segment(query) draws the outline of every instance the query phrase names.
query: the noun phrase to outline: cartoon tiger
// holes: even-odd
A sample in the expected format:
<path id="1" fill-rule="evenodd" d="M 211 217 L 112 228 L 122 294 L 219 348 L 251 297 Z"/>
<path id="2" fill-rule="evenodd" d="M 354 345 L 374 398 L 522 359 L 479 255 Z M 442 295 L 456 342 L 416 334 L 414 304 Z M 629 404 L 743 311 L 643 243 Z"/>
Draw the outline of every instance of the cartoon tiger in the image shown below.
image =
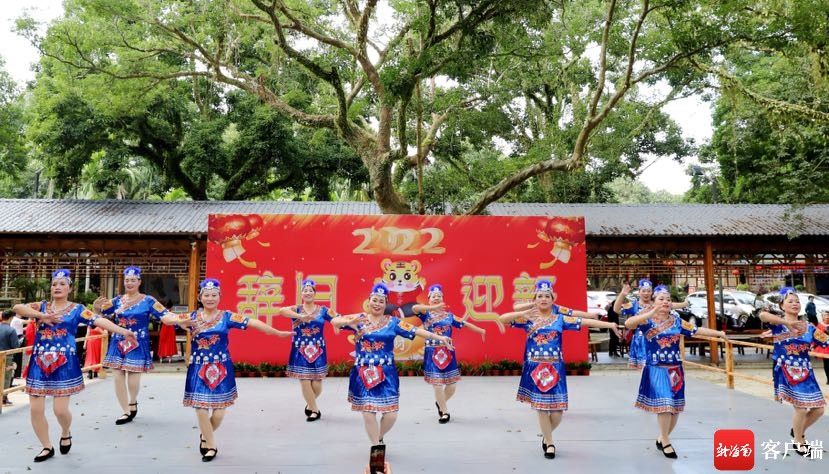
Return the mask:
<path id="1" fill-rule="evenodd" d="M 418 299 L 421 295 L 425 287 L 426 283 L 426 279 L 418 275 L 422 267 L 418 260 L 406 261 L 396 261 L 386 258 L 381 262 L 381 266 L 383 273 L 383 277 L 375 279 L 375 283 L 382 282 L 389 288 L 390 292 L 388 302 L 400 308 L 405 316 L 410 316 L 412 313 L 411 307 L 418 303 Z"/>
<path id="2" fill-rule="evenodd" d="M 393 314 L 408 323 L 417 326 L 422 324 L 419 318 L 414 315 L 413 305 L 426 302 L 424 291 L 426 287 L 426 279 L 419 274 L 422 268 L 419 260 L 405 261 L 396 261 L 386 258 L 381 263 L 382 277 L 376 279 L 375 283 L 382 282 L 388 287 L 390 292 L 387 303 L 387 314 Z M 422 358 L 423 344 L 422 338 L 417 338 L 413 341 L 398 337 L 395 341 L 395 356 L 401 359 Z"/>

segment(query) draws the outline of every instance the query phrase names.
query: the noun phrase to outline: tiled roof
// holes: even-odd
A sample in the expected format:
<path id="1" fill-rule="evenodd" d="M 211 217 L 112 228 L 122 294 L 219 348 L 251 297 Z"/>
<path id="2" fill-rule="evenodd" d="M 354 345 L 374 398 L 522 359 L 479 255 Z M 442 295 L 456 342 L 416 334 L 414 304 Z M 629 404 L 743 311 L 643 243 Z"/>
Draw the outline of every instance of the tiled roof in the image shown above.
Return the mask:
<path id="1" fill-rule="evenodd" d="M 829 205 L 814 205 L 798 208 L 786 205 L 752 204 L 640 204 L 636 205 L 616 204 L 495 203 L 488 207 L 491 214 L 512 216 L 533 215 L 585 216 L 586 234 L 597 236 L 662 236 L 745 235 L 768 236 L 806 235 L 829 235 Z"/>
<path id="2" fill-rule="evenodd" d="M 0 199 L 0 233 L 121 234 L 170 235 L 207 233 L 207 215 L 214 213 L 343 214 L 381 214 L 375 202 L 216 201 L 129 201 L 115 200 L 93 201 L 84 200 Z M 727 235 L 740 236 L 829 235 L 829 205 L 815 205 L 797 209 L 782 205 L 709 205 L 663 204 L 641 205 L 600 204 L 494 203 L 487 208 L 491 215 L 514 216 L 549 215 L 584 216 L 588 236 L 680 236 Z"/>

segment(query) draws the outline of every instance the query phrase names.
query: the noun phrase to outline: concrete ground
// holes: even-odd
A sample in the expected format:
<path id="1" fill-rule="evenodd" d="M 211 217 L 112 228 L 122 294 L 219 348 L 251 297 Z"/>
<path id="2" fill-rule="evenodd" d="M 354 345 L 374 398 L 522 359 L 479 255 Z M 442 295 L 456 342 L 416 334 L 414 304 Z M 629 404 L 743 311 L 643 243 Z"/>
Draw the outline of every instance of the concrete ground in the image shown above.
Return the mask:
<path id="1" fill-rule="evenodd" d="M 640 372 L 631 370 L 594 370 L 590 377 L 569 377 L 570 407 L 554 436 L 558 455 L 553 461 L 543 458 L 535 413 L 514 400 L 518 377 L 464 377 L 450 403 L 451 423 L 439 426 L 431 387 L 416 377 L 402 377 L 400 414 L 397 424 L 386 437 L 387 457 L 395 474 L 424 472 L 485 473 L 577 472 L 584 473 L 713 473 L 713 432 L 719 428 L 752 429 L 755 434 L 755 472 L 791 473 L 826 472 L 829 460 L 807 460 L 796 456 L 765 461 L 760 443 L 767 440 L 787 442 L 792 409 L 765 398 L 726 389 L 690 373 L 686 387 L 687 406 L 671 439 L 680 457 L 671 461 L 655 451 L 654 440 L 657 434 L 656 417 L 633 408 Z M 218 433 L 219 455 L 211 464 L 202 463 L 198 451 L 198 435 L 194 410 L 182 407 L 183 374 L 170 367 L 171 372 L 151 374 L 143 378 L 139 415 L 132 424 L 117 426 L 113 422 L 119 414 L 110 379 L 92 381 L 86 390 L 72 398 L 74 445 L 70 454 L 36 465 L 31 460 L 40 450 L 30 425 L 24 395 L 14 394 L 15 406 L 0 415 L 0 472 L 62 472 L 93 469 L 97 472 L 194 472 L 361 473 L 367 462 L 369 446 L 359 413 L 351 412 L 347 400 L 347 378 L 328 378 L 320 402 L 323 418 L 315 423 L 306 423 L 298 383 L 290 379 L 239 379 L 240 396 Z M 829 422 L 821 419 L 806 437 L 829 441 Z M 52 438 L 57 445 L 57 421 L 48 413 Z"/>

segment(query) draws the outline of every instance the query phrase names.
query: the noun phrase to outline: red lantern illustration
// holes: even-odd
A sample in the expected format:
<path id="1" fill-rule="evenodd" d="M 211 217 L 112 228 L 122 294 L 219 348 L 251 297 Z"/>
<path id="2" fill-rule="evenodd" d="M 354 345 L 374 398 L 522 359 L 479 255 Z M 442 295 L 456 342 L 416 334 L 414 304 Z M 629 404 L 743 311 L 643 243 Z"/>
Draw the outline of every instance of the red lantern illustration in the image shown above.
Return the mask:
<path id="1" fill-rule="evenodd" d="M 246 216 L 238 215 L 220 215 L 214 217 L 211 221 L 208 231 L 208 239 L 222 246 L 223 256 L 226 262 L 230 262 L 236 259 L 245 266 L 251 268 L 255 268 L 257 264 L 245 260 L 241 257 L 245 252 L 242 242 L 251 231 L 251 226 Z"/>
<path id="2" fill-rule="evenodd" d="M 557 217 L 549 220 L 541 224 L 538 230 L 538 237 L 545 242 L 552 243 L 553 247 L 549 253 L 554 257 L 551 261 L 542 263 L 538 266 L 542 269 L 550 268 L 558 261 L 568 263 L 570 259 L 572 248 L 577 245 L 583 243 L 585 236 L 584 228 L 579 218 Z M 539 244 L 532 244 L 527 247 L 533 248 Z"/>
<path id="3" fill-rule="evenodd" d="M 250 230 L 247 234 L 245 238 L 246 240 L 250 240 L 254 239 L 259 236 L 264 223 L 263 219 L 259 215 L 255 214 L 249 214 L 244 216 L 247 220 L 250 226 Z"/>
<path id="4" fill-rule="evenodd" d="M 266 242 L 262 242 L 256 239 L 261 235 L 261 231 L 264 225 L 264 221 L 260 215 L 256 214 L 249 214 L 244 217 L 246 217 L 250 226 L 250 232 L 246 235 L 245 240 L 252 240 L 257 242 L 260 246 L 265 247 L 270 247 L 270 243 Z"/>

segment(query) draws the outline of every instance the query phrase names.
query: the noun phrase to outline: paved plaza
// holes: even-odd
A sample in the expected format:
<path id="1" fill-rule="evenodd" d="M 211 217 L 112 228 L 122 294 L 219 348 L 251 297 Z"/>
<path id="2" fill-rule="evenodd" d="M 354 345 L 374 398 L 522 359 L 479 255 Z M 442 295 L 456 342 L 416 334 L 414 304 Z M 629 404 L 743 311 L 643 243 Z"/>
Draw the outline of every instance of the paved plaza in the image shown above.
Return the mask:
<path id="1" fill-rule="evenodd" d="M 417 377 L 402 377 L 400 418 L 387 438 L 387 458 L 396 473 L 526 473 L 549 472 L 610 473 L 713 473 L 713 434 L 717 428 L 749 428 L 755 432 L 757 443 L 755 472 L 788 473 L 827 472 L 829 460 L 808 460 L 792 456 L 774 461 L 762 459 L 761 440 L 787 441 L 791 408 L 762 398 L 730 390 L 690 376 L 687 381 L 687 405 L 671 440 L 681 457 L 671 461 L 655 451 L 654 440 L 657 433 L 655 417 L 632 407 L 640 377 L 636 370 L 597 372 L 588 377 L 569 377 L 570 408 L 556 434 L 557 458 L 549 461 L 542 456 L 540 436 L 534 411 L 514 400 L 518 377 L 465 377 L 451 403 L 452 422 L 439 426 L 430 386 Z M 171 472 L 361 473 L 367 461 L 369 447 L 360 416 L 346 404 L 347 378 L 328 378 L 320 402 L 323 418 L 317 423 L 306 423 L 297 381 L 289 379 L 239 379 L 240 397 L 218 432 L 219 455 L 211 464 L 203 464 L 197 450 L 198 433 L 193 410 L 181 406 L 183 374 L 155 373 L 144 377 L 139 415 L 133 423 L 122 426 L 113 425 L 118 413 L 110 379 L 95 381 L 72 400 L 74 445 L 70 454 L 35 465 L 31 459 L 40 451 L 29 423 L 27 406 L 18 405 L 0 415 L 3 436 L 0 445 L 0 473 L 15 472 Z M 829 441 L 829 420 L 823 418 L 807 437 Z M 53 442 L 58 442 L 57 420 L 48 412 Z"/>

